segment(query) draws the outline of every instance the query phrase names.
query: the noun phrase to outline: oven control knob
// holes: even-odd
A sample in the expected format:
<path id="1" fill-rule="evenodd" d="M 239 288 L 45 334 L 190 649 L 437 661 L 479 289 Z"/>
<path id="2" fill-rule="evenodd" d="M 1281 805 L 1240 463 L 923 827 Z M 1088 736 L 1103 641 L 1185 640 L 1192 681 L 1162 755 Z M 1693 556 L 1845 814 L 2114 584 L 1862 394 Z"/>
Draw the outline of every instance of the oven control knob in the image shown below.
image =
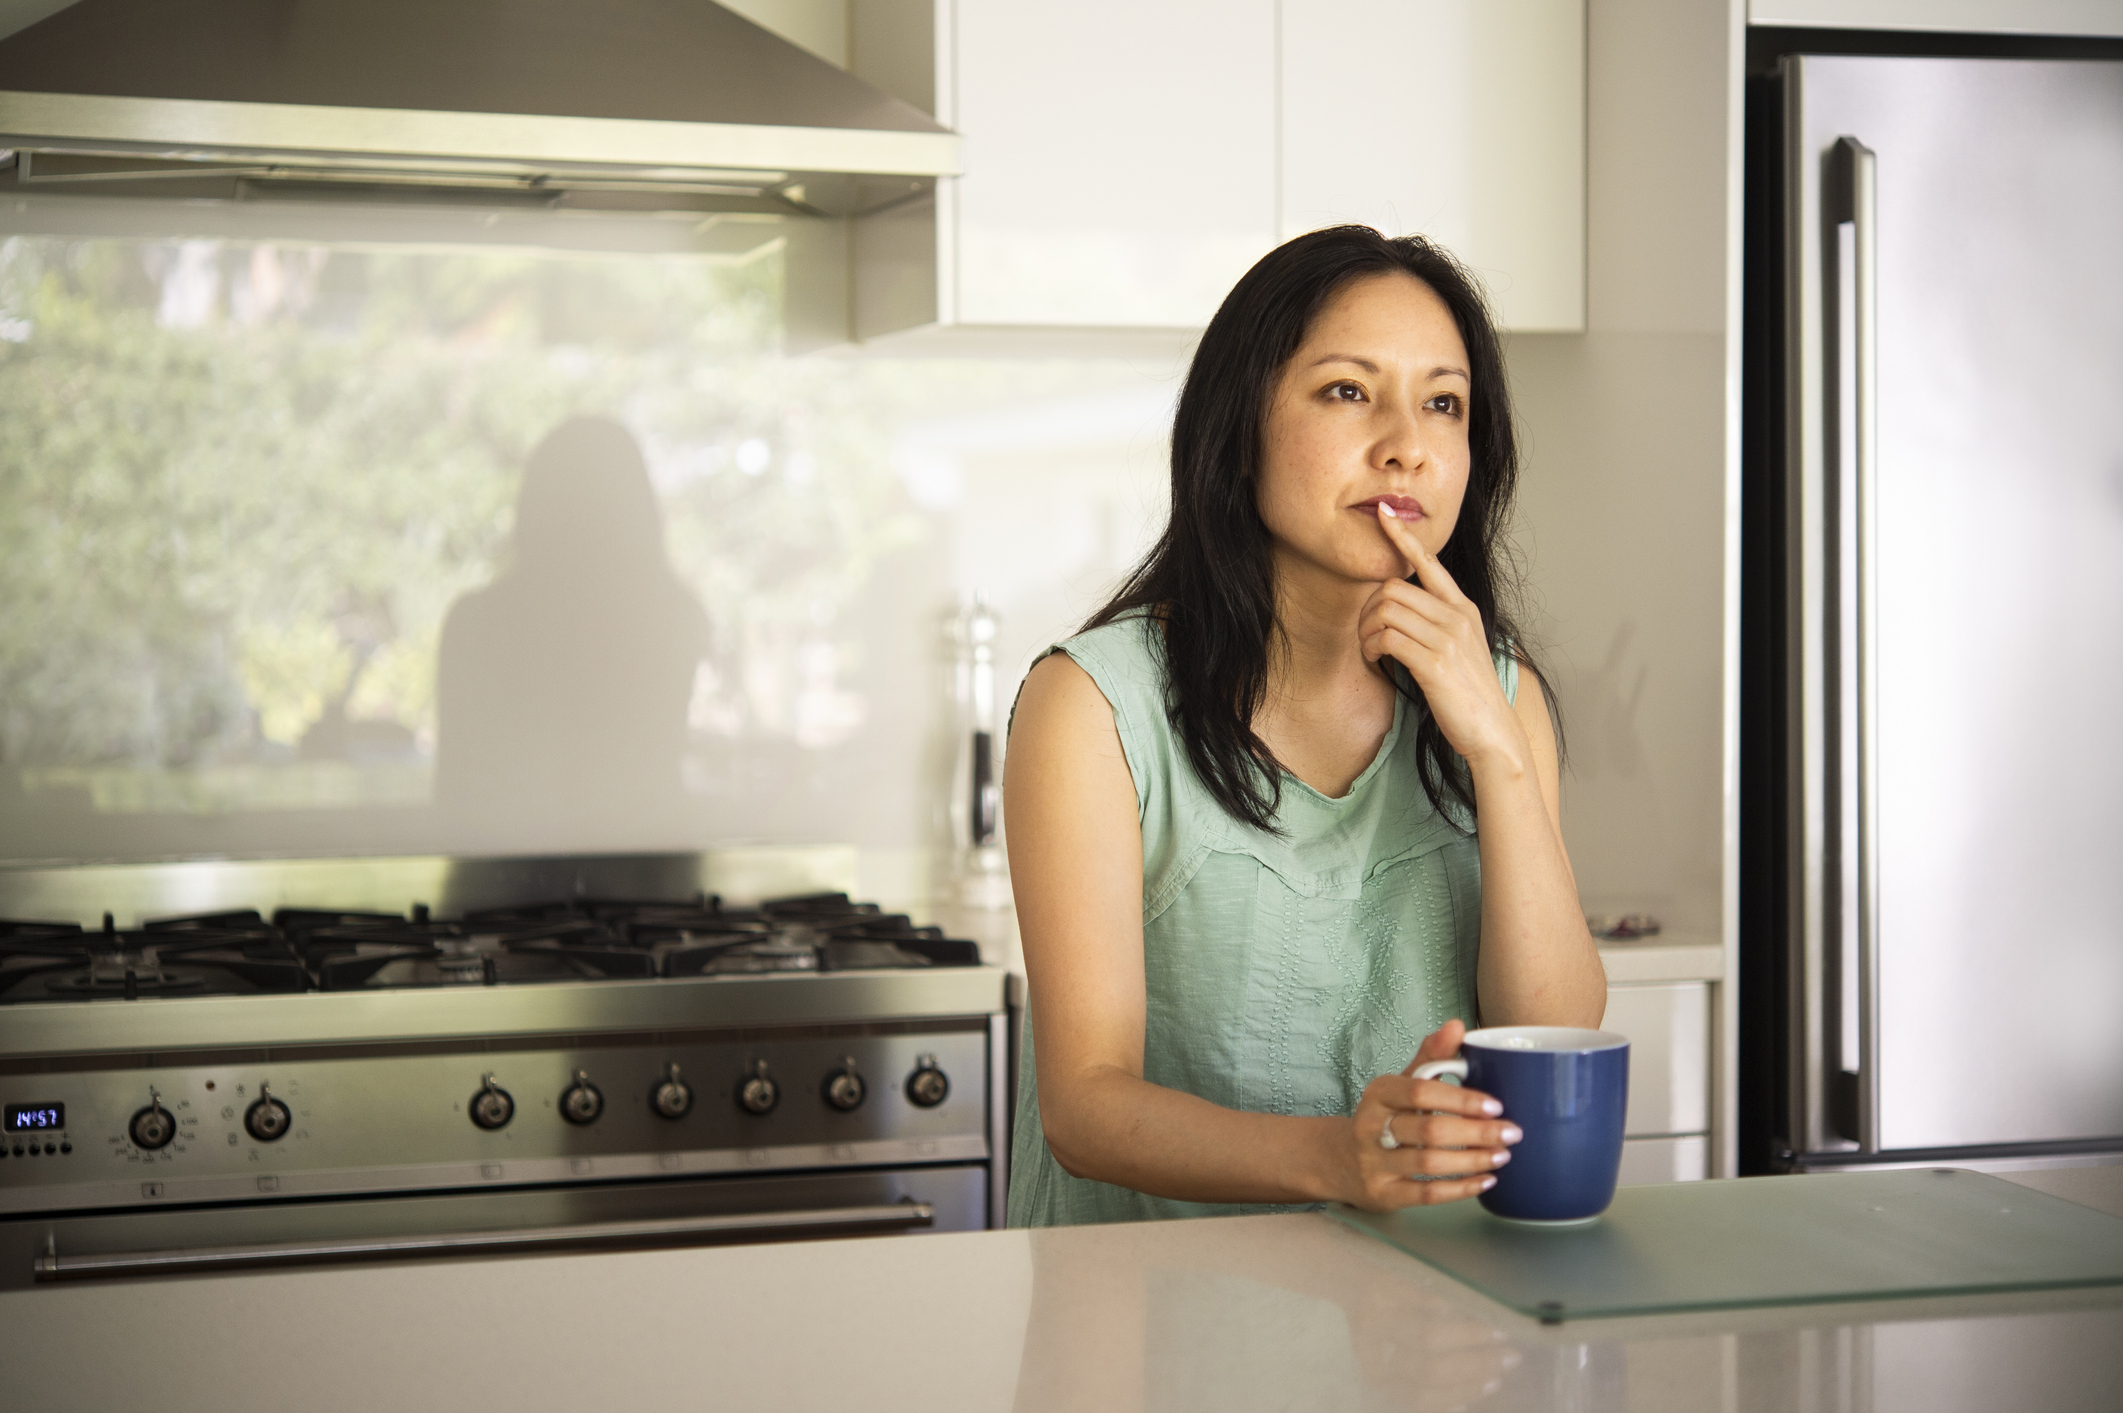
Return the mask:
<path id="1" fill-rule="evenodd" d="M 590 1083 L 586 1071 L 577 1070 L 573 1084 L 561 1095 L 560 1104 L 562 1116 L 571 1124 L 586 1125 L 596 1120 L 601 1114 L 604 1102 L 600 1091 Z"/>
<path id="2" fill-rule="evenodd" d="M 908 1100 L 918 1107 L 931 1108 L 938 1106 L 948 1097 L 950 1087 L 948 1078 L 938 1066 L 935 1055 L 923 1054 L 917 1057 L 916 1067 L 906 1081 L 904 1088 Z"/>
<path id="3" fill-rule="evenodd" d="M 144 1150 L 158 1150 L 168 1145 L 176 1134 L 176 1125 L 173 1115 L 160 1104 L 159 1092 L 150 1088 L 150 1104 L 134 1114 L 129 1125 L 129 1135 L 135 1145 Z"/>
<path id="4" fill-rule="evenodd" d="M 470 1105 L 470 1114 L 475 1125 L 486 1130 L 497 1130 L 508 1124 L 513 1117 L 514 1107 L 513 1100 L 509 1093 L 498 1086 L 492 1073 L 483 1076 L 483 1088 L 473 1096 Z"/>
<path id="5" fill-rule="evenodd" d="M 271 1096 L 267 1085 L 261 1083 L 259 1090 L 260 1097 L 245 1113 L 244 1126 L 252 1137 L 262 1142 L 273 1142 L 285 1136 L 291 1126 L 291 1114 L 286 1105 Z"/>
<path id="6" fill-rule="evenodd" d="M 675 1063 L 668 1066 L 666 1078 L 652 1089 L 650 1096 L 651 1107 L 659 1116 L 675 1121 L 688 1113 L 693 1103 L 693 1091 L 681 1080 L 679 1067 Z"/>
<path id="7" fill-rule="evenodd" d="M 844 1057 L 843 1066 L 827 1076 L 823 1088 L 823 1097 L 831 1107 L 844 1112 L 851 1111 L 859 1107 L 867 1096 L 866 1084 L 858 1072 L 853 1057 Z"/>
<path id="8" fill-rule="evenodd" d="M 779 1085 L 769 1075 L 766 1060 L 755 1060 L 750 1074 L 741 1081 L 737 1091 L 737 1102 L 742 1109 L 754 1115 L 765 1115 L 775 1108 L 779 1100 Z"/>

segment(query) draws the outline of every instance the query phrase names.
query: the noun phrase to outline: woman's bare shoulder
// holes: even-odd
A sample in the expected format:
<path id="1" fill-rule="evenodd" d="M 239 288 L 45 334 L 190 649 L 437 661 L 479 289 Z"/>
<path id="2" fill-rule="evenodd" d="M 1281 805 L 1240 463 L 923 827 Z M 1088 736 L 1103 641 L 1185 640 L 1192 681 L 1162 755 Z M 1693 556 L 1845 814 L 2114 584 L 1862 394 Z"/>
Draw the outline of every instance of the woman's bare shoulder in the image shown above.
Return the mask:
<path id="1" fill-rule="evenodd" d="M 1118 745 L 1113 708 L 1091 675 L 1065 652 L 1053 651 L 1029 671 L 1019 695 L 1011 727 L 1012 751 L 1044 742 L 1078 744 L 1088 738 L 1105 738 Z"/>

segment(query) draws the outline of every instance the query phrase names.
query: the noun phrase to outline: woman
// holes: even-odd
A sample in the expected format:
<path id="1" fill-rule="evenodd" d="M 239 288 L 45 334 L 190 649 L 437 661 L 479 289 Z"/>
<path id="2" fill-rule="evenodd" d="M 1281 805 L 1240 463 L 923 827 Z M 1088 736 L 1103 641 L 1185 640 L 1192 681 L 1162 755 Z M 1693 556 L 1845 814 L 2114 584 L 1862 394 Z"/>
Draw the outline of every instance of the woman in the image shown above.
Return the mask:
<path id="1" fill-rule="evenodd" d="M 1484 1190 L 1520 1135 L 1487 1095 L 1406 1076 L 1416 1063 L 1456 1053 L 1465 1023 L 1597 1026 L 1606 988 L 1558 829 L 1557 751 L 1544 688 L 1509 620 L 1504 525 L 1517 464 L 1499 344 L 1478 291 L 1450 256 L 1423 241 L 1344 226 L 1301 236 L 1268 255 L 1238 283 L 1204 333 L 1175 413 L 1171 513 L 1164 535 L 1112 601 L 1028 674 L 1014 717 L 1006 787 L 1010 856 L 1032 1002 L 1008 1201 L 1013 1225 L 1116 1221 L 1340 1201 L 1375 1210 L 1460 1199 Z"/>

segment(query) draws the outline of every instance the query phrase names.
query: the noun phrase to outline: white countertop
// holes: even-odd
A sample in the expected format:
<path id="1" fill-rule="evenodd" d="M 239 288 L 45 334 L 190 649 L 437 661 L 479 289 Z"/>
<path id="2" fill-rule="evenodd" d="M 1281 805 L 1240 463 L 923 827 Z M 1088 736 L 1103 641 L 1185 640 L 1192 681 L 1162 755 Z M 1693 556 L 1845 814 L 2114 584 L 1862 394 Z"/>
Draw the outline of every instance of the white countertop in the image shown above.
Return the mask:
<path id="1" fill-rule="evenodd" d="M 1598 950 L 1610 985 L 1617 984 L 1723 980 L 1724 972 L 1724 950 L 1716 938 L 1687 934 L 1666 934 L 1638 940 L 1598 942 Z"/>
<path id="2" fill-rule="evenodd" d="M 158 1410 L 571 1410 L 694 1409 L 1043 1410 L 1248 1409 L 1723 1410 L 2111 1410 L 2123 1402 L 2123 1289 L 1812 1306 L 1540 1326 L 1322 1215 L 1295 1215 L 730 1248 L 345 1267 L 126 1283 L 84 1283 L 0 1294 L 0 1405 L 45 1413 L 141 1406 Z M 2015 1179 L 2123 1216 L 2123 1168 L 2015 1175 Z"/>

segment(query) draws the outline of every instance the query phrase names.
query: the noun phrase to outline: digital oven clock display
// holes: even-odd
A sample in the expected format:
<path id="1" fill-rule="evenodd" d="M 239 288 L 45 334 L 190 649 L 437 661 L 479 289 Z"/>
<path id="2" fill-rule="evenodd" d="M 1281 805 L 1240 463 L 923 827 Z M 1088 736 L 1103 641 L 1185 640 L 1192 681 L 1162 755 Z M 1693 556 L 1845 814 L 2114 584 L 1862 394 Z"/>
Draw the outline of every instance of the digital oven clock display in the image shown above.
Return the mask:
<path id="1" fill-rule="evenodd" d="M 20 1103 L 4 1105 L 4 1132 L 13 1134 L 62 1130 L 65 1126 L 65 1105 L 58 1103 Z"/>

